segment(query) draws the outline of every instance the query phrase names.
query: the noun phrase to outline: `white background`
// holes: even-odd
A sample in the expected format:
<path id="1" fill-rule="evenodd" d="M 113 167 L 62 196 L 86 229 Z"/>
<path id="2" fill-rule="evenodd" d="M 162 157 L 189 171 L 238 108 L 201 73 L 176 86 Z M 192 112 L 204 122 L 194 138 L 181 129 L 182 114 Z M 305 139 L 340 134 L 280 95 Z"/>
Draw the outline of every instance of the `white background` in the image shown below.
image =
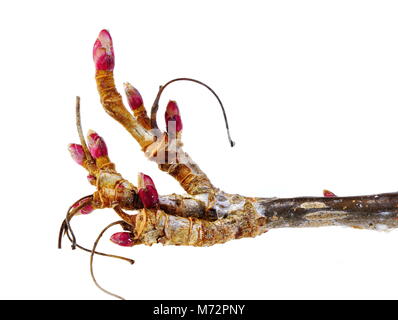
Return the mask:
<path id="1" fill-rule="evenodd" d="M 84 130 L 95 129 L 105 137 L 112 159 L 121 173 L 134 183 L 140 170 L 152 176 L 161 194 L 183 191 L 175 181 L 146 160 L 138 145 L 123 128 L 104 112 L 97 97 L 92 58 L 92 46 L 99 31 L 108 28 L 113 36 L 116 56 L 115 78 L 120 90 L 124 81 L 129 81 L 140 90 L 147 105 L 151 105 L 159 85 L 175 77 L 193 77 L 206 82 L 216 90 L 226 107 L 236 148 L 229 148 L 221 112 L 214 97 L 202 87 L 189 83 L 178 83 L 167 89 L 162 99 L 158 122 L 163 124 L 164 106 L 168 99 L 178 100 L 184 123 L 184 141 L 186 149 L 217 186 L 228 192 L 246 195 L 288 197 L 320 194 L 325 187 L 342 196 L 396 191 L 398 186 L 398 3 L 392 1 L 201 1 L 14 1 L 0 3 L 1 136 L 0 299 L 109 299 L 92 284 L 89 274 L 89 254 L 71 250 L 66 240 L 62 251 L 56 248 L 58 229 L 68 206 L 77 199 L 94 191 L 86 180 L 86 172 L 71 160 L 66 148 L 68 142 L 78 142 L 74 121 L 74 96 L 81 95 Z M 107 241 L 111 233 L 107 233 L 98 249 L 131 257 L 137 261 L 134 266 L 110 258 L 95 257 L 95 269 L 98 280 L 105 287 L 129 299 L 155 299 L 398 298 L 398 232 L 382 233 L 336 228 L 274 230 L 256 238 L 238 240 L 208 248 L 152 246 L 148 247 L 120 248 Z M 74 220 L 73 225 L 79 241 L 90 247 L 101 229 L 117 218 L 112 210 L 102 210 Z"/>

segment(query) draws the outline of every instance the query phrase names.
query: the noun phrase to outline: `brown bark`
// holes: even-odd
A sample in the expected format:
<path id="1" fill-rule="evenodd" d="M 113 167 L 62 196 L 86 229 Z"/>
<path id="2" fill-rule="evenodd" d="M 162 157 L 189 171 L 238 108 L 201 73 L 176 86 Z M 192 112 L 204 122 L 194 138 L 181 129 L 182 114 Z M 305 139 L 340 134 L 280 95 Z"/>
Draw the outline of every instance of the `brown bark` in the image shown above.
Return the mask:
<path id="1" fill-rule="evenodd" d="M 392 193 L 353 197 L 336 197 L 332 198 L 318 197 L 308 197 L 277 199 L 273 198 L 251 198 L 228 194 L 218 191 L 212 212 L 216 215 L 209 218 L 206 211 L 207 203 L 197 197 L 172 195 L 160 197 L 161 210 L 144 210 L 129 220 L 130 225 L 129 229 L 137 244 L 143 244 L 150 245 L 160 243 L 167 245 L 209 246 L 245 237 L 254 237 L 271 229 L 289 227 L 345 226 L 363 229 L 382 230 L 387 230 L 398 227 L 398 193 Z"/>
<path id="2" fill-rule="evenodd" d="M 267 228 L 296 227 L 340 226 L 379 230 L 385 230 L 398 227 L 398 193 L 386 193 L 381 194 L 361 196 L 341 197 L 323 198 L 325 197 L 307 197 L 280 199 L 256 199 L 255 204 L 258 213 L 267 218 Z"/>
<path id="3" fill-rule="evenodd" d="M 327 198 L 323 197 L 272 198 L 253 198 L 227 194 L 220 191 L 216 195 L 216 201 L 212 207 L 208 208 L 205 202 L 201 201 L 198 197 L 173 195 L 160 197 L 161 209 L 169 214 L 185 217 L 194 217 L 207 220 L 224 219 L 232 214 L 237 215 L 245 208 L 252 207 L 258 217 L 264 217 L 268 229 L 293 227 L 345 226 L 364 229 L 385 230 L 398 227 L 398 193 L 388 193 L 371 195 Z"/>

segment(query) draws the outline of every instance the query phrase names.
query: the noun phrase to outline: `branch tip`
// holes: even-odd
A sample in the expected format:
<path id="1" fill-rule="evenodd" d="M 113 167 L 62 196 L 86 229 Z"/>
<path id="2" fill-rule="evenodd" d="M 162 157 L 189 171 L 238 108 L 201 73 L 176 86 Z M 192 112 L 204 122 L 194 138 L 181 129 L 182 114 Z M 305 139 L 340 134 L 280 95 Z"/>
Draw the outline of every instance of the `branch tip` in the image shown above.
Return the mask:
<path id="1" fill-rule="evenodd" d="M 183 127 L 179 109 L 177 104 L 176 101 L 170 100 L 167 105 L 165 115 L 166 129 L 169 133 L 169 122 L 175 122 L 175 127 L 176 133 L 178 133 L 182 131 Z"/>
<path id="2" fill-rule="evenodd" d="M 103 138 L 96 133 L 95 131 L 91 130 L 89 130 L 87 139 L 88 143 L 88 147 L 91 155 L 96 159 L 108 155 L 108 152 L 106 144 Z"/>
<path id="3" fill-rule="evenodd" d="M 127 247 L 131 247 L 134 245 L 134 241 L 130 232 L 119 232 L 115 233 L 111 236 L 110 241 L 120 246 Z"/>
<path id="4" fill-rule="evenodd" d="M 137 109 L 142 106 L 143 106 L 143 100 L 141 95 L 138 90 L 129 83 L 127 82 L 124 83 L 125 92 L 127 97 L 128 103 L 130 107 L 133 111 Z"/>
<path id="5" fill-rule="evenodd" d="M 337 195 L 332 192 L 326 189 L 324 189 L 323 192 L 323 196 L 326 197 L 337 197 L 335 196 Z"/>
<path id="6" fill-rule="evenodd" d="M 112 38 L 108 30 L 103 29 L 99 34 L 94 44 L 93 51 L 93 59 L 95 64 L 96 70 L 113 71 L 115 63 L 115 61 Z"/>
<path id="7" fill-rule="evenodd" d="M 153 208 L 158 206 L 159 200 L 159 196 L 157 190 L 153 181 L 149 176 L 142 173 L 139 173 L 138 178 L 138 194 L 145 208 Z"/>

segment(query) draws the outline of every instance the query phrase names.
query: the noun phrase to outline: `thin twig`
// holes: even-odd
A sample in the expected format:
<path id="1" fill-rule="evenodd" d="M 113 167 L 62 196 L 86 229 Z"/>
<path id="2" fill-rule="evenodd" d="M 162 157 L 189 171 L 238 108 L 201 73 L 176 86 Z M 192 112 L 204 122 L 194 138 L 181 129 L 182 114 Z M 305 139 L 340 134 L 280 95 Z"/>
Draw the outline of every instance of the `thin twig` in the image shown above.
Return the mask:
<path id="1" fill-rule="evenodd" d="M 94 275 L 93 268 L 93 259 L 95 251 L 99 241 L 103 235 L 107 230 L 113 226 L 122 224 L 125 222 L 122 220 L 111 223 L 107 227 L 103 229 L 97 238 L 91 251 L 90 262 L 90 270 L 91 276 L 95 284 L 99 289 L 108 294 L 121 300 L 125 300 L 124 298 L 109 291 L 100 286 L 97 281 Z"/>
<path id="2" fill-rule="evenodd" d="M 76 207 L 72 207 L 75 205 L 74 204 L 69 207 L 67 211 L 66 217 L 63 222 L 61 226 L 60 231 L 58 243 L 58 248 L 61 248 L 62 237 L 61 235 L 65 230 L 69 230 L 71 234 L 72 238 L 72 249 L 74 250 L 76 247 L 76 238 L 70 226 L 70 219 L 82 208 L 87 205 L 87 203 L 82 201 L 86 199 L 92 199 L 92 195 L 88 195 L 88 196 L 83 197 L 74 203 L 81 203 Z"/>
<path id="3" fill-rule="evenodd" d="M 81 144 L 86 157 L 87 161 L 91 163 L 95 163 L 93 158 L 92 158 L 91 154 L 88 149 L 83 133 L 81 124 L 80 107 L 80 97 L 78 96 L 76 96 L 76 125 L 80 141 Z"/>
<path id="4" fill-rule="evenodd" d="M 177 78 L 167 82 L 165 85 L 161 86 L 160 87 L 156 98 L 152 106 L 151 111 L 151 123 L 153 128 L 158 129 L 157 120 L 156 121 L 157 116 L 157 112 L 159 107 L 159 102 L 161 95 L 166 87 L 170 84 L 174 82 L 181 81 L 189 81 L 194 82 L 201 85 L 205 87 L 211 92 L 212 92 L 218 101 L 221 107 L 223 114 L 224 118 L 229 141 L 232 148 L 235 144 L 235 142 L 231 139 L 228 122 L 225 110 L 222 102 L 218 95 L 217 95 L 213 89 L 204 83 L 198 80 L 190 78 Z"/>
<path id="5" fill-rule="evenodd" d="M 107 257 L 119 259 L 129 262 L 130 264 L 134 264 L 135 262 L 134 260 L 126 257 L 115 255 L 103 253 L 104 252 L 94 251 L 95 254 Z M 92 249 L 88 249 L 76 243 L 76 247 L 80 249 L 89 253 L 91 253 Z M 72 241 L 67 229 L 66 234 L 70 241 Z"/>
<path id="6" fill-rule="evenodd" d="M 58 248 L 61 249 L 62 245 L 62 238 L 65 233 L 72 244 L 72 249 L 78 248 L 84 251 L 91 253 L 92 250 L 86 248 L 78 244 L 75 236 L 70 224 L 70 221 L 81 208 L 88 204 L 87 203 L 83 203 L 74 209 L 73 205 L 69 208 L 67 212 L 67 217 L 63 221 L 60 228 L 58 239 Z M 95 254 L 108 257 L 124 260 L 130 263 L 130 264 L 134 264 L 135 261 L 132 259 L 116 255 L 108 254 L 96 251 Z M 90 196 L 86 196 L 77 201 L 77 203 L 83 200 L 92 197 Z"/>

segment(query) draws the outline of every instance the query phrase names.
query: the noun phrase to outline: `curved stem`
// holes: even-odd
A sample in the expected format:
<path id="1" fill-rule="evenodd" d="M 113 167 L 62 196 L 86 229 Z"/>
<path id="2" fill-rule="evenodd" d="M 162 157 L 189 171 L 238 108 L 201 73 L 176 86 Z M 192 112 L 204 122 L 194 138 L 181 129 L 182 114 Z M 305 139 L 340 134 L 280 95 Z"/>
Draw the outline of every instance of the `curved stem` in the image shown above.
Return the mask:
<path id="1" fill-rule="evenodd" d="M 77 206 L 78 207 L 73 207 L 74 205 L 75 204 L 71 205 L 67 211 L 66 217 L 63 222 L 60 229 L 58 240 L 58 248 L 61 248 L 62 241 L 62 237 L 63 233 L 67 230 L 69 230 L 71 234 L 72 240 L 71 239 L 73 251 L 76 247 L 76 238 L 71 227 L 70 226 L 70 221 L 73 216 L 82 208 L 87 205 L 87 202 L 84 202 Z M 74 203 L 79 203 L 83 200 L 87 199 L 91 199 L 92 201 L 92 195 L 88 195 L 88 196 L 83 197 Z"/>
<path id="2" fill-rule="evenodd" d="M 231 139 L 228 122 L 225 110 L 222 102 L 218 95 L 217 95 L 213 89 L 206 84 L 198 80 L 190 78 L 177 78 L 167 82 L 165 85 L 161 86 L 160 87 L 156 98 L 152 106 L 151 111 L 151 124 L 153 128 L 158 129 L 157 120 L 156 121 L 157 116 L 157 112 L 159 107 L 159 102 L 161 95 L 166 87 L 170 84 L 174 82 L 181 81 L 190 81 L 201 85 L 205 87 L 215 96 L 219 103 L 221 107 L 223 114 L 225 122 L 228 137 L 231 147 L 235 146 L 235 142 Z"/>
<path id="3" fill-rule="evenodd" d="M 125 300 L 124 298 L 109 291 L 100 286 L 97 281 L 94 275 L 93 268 L 93 259 L 95 251 L 100 239 L 107 230 L 113 226 L 117 225 L 121 225 L 125 222 L 121 220 L 119 221 L 113 222 L 103 229 L 97 238 L 91 251 L 90 262 L 90 270 L 91 276 L 95 284 L 99 289 L 108 294 L 121 300 Z"/>
<path id="4" fill-rule="evenodd" d="M 107 257 L 114 258 L 118 259 L 123 260 L 130 263 L 130 264 L 134 264 L 135 262 L 134 260 L 126 257 L 115 255 L 103 253 L 104 252 L 94 251 L 95 254 Z M 88 249 L 76 243 L 76 247 L 86 252 L 91 253 L 92 249 Z M 69 240 L 72 241 L 71 237 L 68 231 L 69 230 L 66 230 L 66 234 Z"/>
<path id="5" fill-rule="evenodd" d="M 62 238 L 65 233 L 72 244 L 72 249 L 78 248 L 84 251 L 91 253 L 92 250 L 90 250 L 78 244 L 77 243 L 76 238 L 72 229 L 70 225 L 70 221 L 75 215 L 83 206 L 87 205 L 87 202 L 74 208 L 73 205 L 68 209 L 67 216 L 63 221 L 60 228 L 58 239 L 58 248 L 61 249 L 62 245 Z M 132 259 L 116 255 L 108 254 L 96 251 L 95 250 L 95 254 L 108 257 L 119 259 L 129 262 L 130 264 L 134 264 L 135 261 Z M 83 200 L 92 197 L 92 195 L 81 198 L 77 203 Z"/>

